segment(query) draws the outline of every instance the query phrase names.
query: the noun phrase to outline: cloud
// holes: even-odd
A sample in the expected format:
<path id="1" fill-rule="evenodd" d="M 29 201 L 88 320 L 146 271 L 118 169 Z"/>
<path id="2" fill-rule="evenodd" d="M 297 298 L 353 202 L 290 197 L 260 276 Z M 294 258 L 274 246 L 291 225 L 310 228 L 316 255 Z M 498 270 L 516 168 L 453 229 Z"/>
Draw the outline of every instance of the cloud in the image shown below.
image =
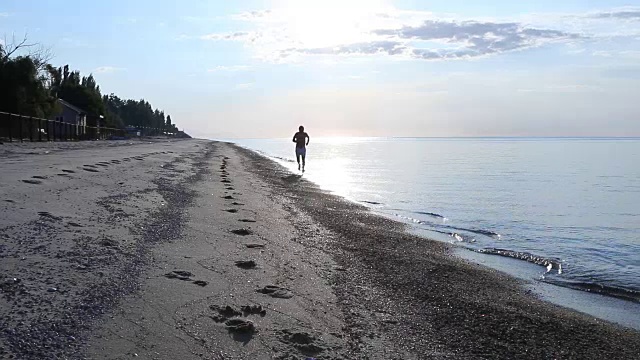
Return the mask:
<path id="1" fill-rule="evenodd" d="M 213 68 L 207 69 L 207 72 L 228 72 L 245 71 L 250 69 L 251 67 L 247 65 L 233 65 L 229 66 L 217 66 Z"/>
<path id="2" fill-rule="evenodd" d="M 570 14 L 546 14 L 525 15 L 504 20 L 468 18 L 452 15 L 440 15 L 429 12 L 400 10 L 389 6 L 375 12 L 365 6 L 361 8 L 348 8 L 342 13 L 340 8 L 320 8 L 312 11 L 305 8 L 259 10 L 233 15 L 231 19 L 243 22 L 242 31 L 202 35 L 199 39 L 218 41 L 234 41 L 242 43 L 253 51 L 256 58 L 274 63 L 305 61 L 315 57 L 320 61 L 334 57 L 384 56 L 418 60 L 452 60 L 480 58 L 545 46 L 556 43 L 563 43 L 576 47 L 590 40 L 607 39 L 613 36 L 619 37 L 638 36 L 640 29 L 633 22 L 617 20 L 640 20 L 640 8 L 622 8 L 592 13 Z"/>
<path id="3" fill-rule="evenodd" d="M 435 41 L 447 45 L 455 45 L 453 49 L 443 47 L 439 49 L 421 48 L 414 48 L 410 51 L 413 57 L 423 59 L 438 59 L 474 57 L 501 53 L 539 46 L 552 41 L 574 39 L 581 36 L 552 29 L 545 29 L 529 28 L 517 23 L 501 23 L 468 21 L 460 22 L 450 21 L 428 20 L 419 26 L 411 27 L 405 27 L 395 30 L 378 30 L 374 32 L 379 35 L 385 35 L 392 39 L 415 41 Z"/>
<path id="4" fill-rule="evenodd" d="M 382 54 L 392 56 L 402 56 L 425 60 L 434 60 L 471 58 L 519 50 L 539 46 L 554 41 L 560 41 L 579 38 L 579 35 L 551 29 L 528 28 L 518 23 L 499 23 L 467 21 L 463 22 L 429 20 L 418 26 L 407 26 L 397 29 L 386 29 L 374 30 L 373 33 L 387 39 L 375 41 L 321 48 L 293 48 L 282 51 L 281 55 L 285 57 L 297 53 L 313 55 L 371 55 Z M 425 47 L 418 42 L 430 41 L 430 47 Z"/>
<path id="5" fill-rule="evenodd" d="M 287 56 L 296 53 L 315 55 L 333 55 L 346 54 L 369 55 L 381 54 L 392 55 L 401 54 L 407 50 L 407 48 L 403 43 L 396 41 L 377 41 L 373 42 L 366 42 L 332 47 L 318 48 L 312 48 L 308 49 L 302 48 L 292 48 L 283 50 L 281 54 L 283 56 Z"/>
<path id="6" fill-rule="evenodd" d="M 248 38 L 250 34 L 249 32 L 235 32 L 231 33 L 215 33 L 201 36 L 200 38 L 203 40 L 212 40 L 216 41 L 221 40 L 243 40 Z"/>
<path id="7" fill-rule="evenodd" d="M 93 71 L 96 73 L 103 73 L 103 74 L 107 73 L 111 73 L 127 70 L 124 68 L 122 68 L 110 66 L 102 66 L 97 68 Z"/>
<path id="8" fill-rule="evenodd" d="M 600 12 L 588 15 L 588 17 L 598 19 L 609 19 L 632 20 L 640 20 L 640 8 L 627 8 L 625 9 L 621 9 L 610 11 Z"/>
<path id="9" fill-rule="evenodd" d="M 0 17 L 8 17 L 10 16 L 9 13 L 4 12 L 0 12 Z"/>
<path id="10" fill-rule="evenodd" d="M 250 11 L 241 13 L 233 16 L 234 19 L 250 21 L 260 20 L 268 18 L 272 14 L 272 10 L 258 10 L 254 11 Z"/>

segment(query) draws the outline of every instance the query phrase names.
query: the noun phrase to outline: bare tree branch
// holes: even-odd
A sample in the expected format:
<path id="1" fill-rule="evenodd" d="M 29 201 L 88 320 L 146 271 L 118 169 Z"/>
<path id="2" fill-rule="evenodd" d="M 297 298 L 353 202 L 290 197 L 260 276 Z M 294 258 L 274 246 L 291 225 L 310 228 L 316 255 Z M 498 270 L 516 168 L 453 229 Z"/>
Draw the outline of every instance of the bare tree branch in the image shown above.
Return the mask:
<path id="1" fill-rule="evenodd" d="M 1 61 L 5 61 L 9 59 L 17 50 L 24 48 L 29 48 L 38 45 L 37 43 L 31 44 L 27 44 L 28 37 L 28 33 L 25 33 L 24 38 L 18 44 L 16 41 L 15 34 L 12 35 L 12 43 L 8 44 L 5 36 L 4 46 L 0 47 L 1 53 L 0 51 Z"/>
<path id="2" fill-rule="evenodd" d="M 39 45 L 36 49 L 30 50 L 27 56 L 31 58 L 34 64 L 39 72 L 45 70 L 46 66 L 50 62 L 53 57 L 52 48 Z"/>

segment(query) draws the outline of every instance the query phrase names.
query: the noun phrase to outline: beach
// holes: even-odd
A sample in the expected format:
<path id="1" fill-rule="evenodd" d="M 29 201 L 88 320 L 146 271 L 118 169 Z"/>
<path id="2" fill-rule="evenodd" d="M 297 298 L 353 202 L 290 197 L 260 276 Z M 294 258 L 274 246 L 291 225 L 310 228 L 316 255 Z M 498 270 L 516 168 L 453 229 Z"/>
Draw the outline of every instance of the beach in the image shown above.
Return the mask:
<path id="1" fill-rule="evenodd" d="M 516 279 L 505 274 L 452 256 L 452 246 L 409 234 L 404 224 L 371 213 L 367 208 L 331 194 L 259 154 L 228 143 L 199 140 L 153 140 L 0 145 L 1 182 L 0 205 L 0 357 L 22 359 L 126 359 L 428 359 L 524 358 L 539 359 L 630 359 L 640 357 L 639 332 L 539 300 Z"/>

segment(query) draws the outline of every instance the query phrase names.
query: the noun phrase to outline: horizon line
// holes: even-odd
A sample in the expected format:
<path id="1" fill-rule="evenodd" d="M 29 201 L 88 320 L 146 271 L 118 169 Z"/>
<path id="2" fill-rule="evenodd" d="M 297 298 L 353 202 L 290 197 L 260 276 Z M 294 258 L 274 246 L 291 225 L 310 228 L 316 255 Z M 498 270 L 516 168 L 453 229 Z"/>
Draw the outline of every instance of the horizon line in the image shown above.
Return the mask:
<path id="1" fill-rule="evenodd" d="M 640 135 L 638 136 L 318 136 L 313 138 L 319 139 L 336 138 L 352 139 L 350 138 L 373 139 L 574 139 L 578 140 L 583 139 L 591 139 L 595 140 L 599 139 L 632 140 L 640 140 Z M 205 138 L 208 140 L 265 140 L 288 139 L 288 137 L 269 137 L 225 138 L 222 137 L 218 138 Z"/>

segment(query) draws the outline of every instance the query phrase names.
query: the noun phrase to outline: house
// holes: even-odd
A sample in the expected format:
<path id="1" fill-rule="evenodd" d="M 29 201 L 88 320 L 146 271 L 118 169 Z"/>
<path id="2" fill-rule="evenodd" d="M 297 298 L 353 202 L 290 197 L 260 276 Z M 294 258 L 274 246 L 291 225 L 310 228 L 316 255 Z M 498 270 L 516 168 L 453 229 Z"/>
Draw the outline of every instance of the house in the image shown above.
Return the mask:
<path id="1" fill-rule="evenodd" d="M 71 135 L 76 136 L 76 135 L 80 138 L 84 137 L 87 133 L 87 113 L 83 110 L 61 99 L 57 99 L 58 103 L 60 106 L 61 110 L 58 114 L 54 114 L 51 118 L 51 120 L 59 121 L 65 124 L 65 126 L 60 126 L 55 131 L 61 134 L 67 134 L 69 131 Z"/>

